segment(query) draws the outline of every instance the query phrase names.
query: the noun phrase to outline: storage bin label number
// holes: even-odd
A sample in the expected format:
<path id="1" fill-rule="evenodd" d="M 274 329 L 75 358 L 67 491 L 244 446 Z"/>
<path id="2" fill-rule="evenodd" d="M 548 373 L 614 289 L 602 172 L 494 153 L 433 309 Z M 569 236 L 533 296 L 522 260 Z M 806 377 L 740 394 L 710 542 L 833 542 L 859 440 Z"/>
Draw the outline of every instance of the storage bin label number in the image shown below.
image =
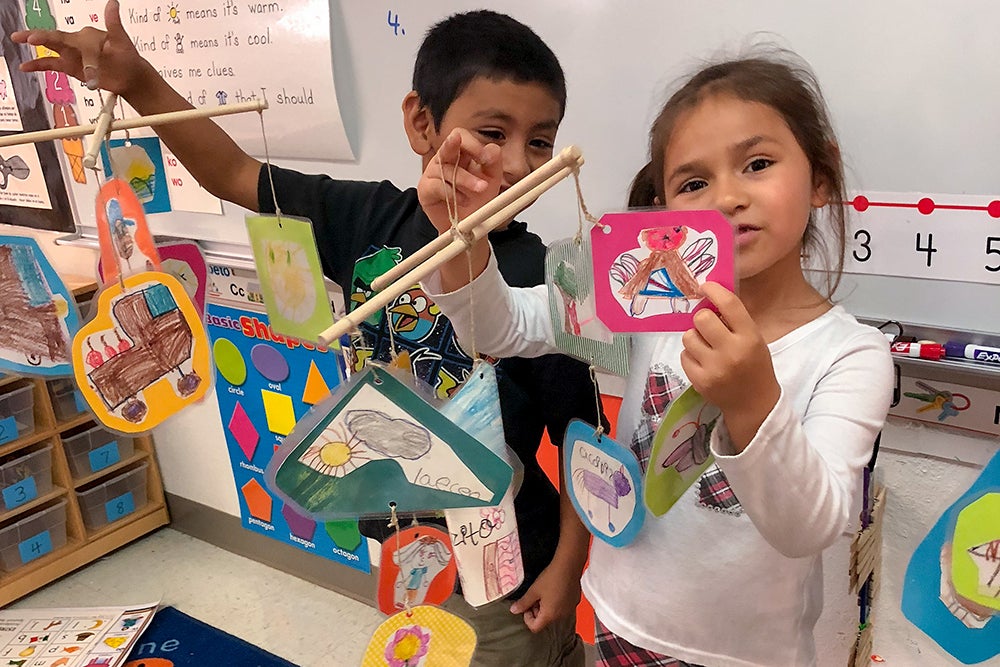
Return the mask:
<path id="1" fill-rule="evenodd" d="M 105 508 L 108 524 L 115 521 L 134 511 L 135 506 L 132 492 L 129 492 L 112 499 L 105 504 Z"/>
<path id="2" fill-rule="evenodd" d="M 16 422 L 13 416 L 0 419 L 0 444 L 15 440 L 18 436 L 18 431 Z"/>
<path id="3" fill-rule="evenodd" d="M 49 531 L 46 530 L 26 540 L 20 542 L 18 546 L 22 563 L 27 563 L 44 555 L 52 551 L 52 539 Z"/>
<path id="4" fill-rule="evenodd" d="M 121 460 L 117 441 L 113 441 L 100 447 L 93 449 L 89 454 L 90 467 L 94 473 L 117 463 Z"/>
<path id="5" fill-rule="evenodd" d="M 2 494 L 4 505 L 9 509 L 13 509 L 33 500 L 37 497 L 37 490 L 34 477 L 29 477 L 19 482 L 3 489 Z"/>
<path id="6" fill-rule="evenodd" d="M 78 412 L 85 412 L 89 411 L 89 407 L 79 390 L 73 391 L 73 396 L 76 408 Z"/>

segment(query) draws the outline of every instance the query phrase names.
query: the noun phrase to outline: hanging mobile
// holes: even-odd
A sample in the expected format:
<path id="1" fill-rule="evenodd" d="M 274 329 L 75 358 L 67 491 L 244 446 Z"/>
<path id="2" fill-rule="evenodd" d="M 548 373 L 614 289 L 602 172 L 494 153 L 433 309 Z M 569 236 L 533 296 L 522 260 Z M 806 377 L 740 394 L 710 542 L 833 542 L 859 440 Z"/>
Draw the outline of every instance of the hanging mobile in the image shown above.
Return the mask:
<path id="1" fill-rule="evenodd" d="M 457 573 L 457 567 L 448 534 L 437 527 L 415 523 L 401 531 L 394 506 L 390 504 L 391 510 L 390 526 L 396 530 L 382 545 L 377 596 L 379 609 L 388 616 L 421 604 L 439 605 L 448 599 L 454 591 Z"/>

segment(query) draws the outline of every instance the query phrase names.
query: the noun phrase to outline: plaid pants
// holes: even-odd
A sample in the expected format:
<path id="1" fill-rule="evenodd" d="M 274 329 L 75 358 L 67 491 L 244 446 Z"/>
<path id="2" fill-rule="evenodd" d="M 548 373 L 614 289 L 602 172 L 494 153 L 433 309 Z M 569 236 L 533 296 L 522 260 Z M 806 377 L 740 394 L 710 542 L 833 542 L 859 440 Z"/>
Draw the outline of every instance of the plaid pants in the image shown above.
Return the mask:
<path id="1" fill-rule="evenodd" d="M 595 646 L 597 650 L 598 656 L 596 667 L 701 667 L 701 666 L 681 661 L 637 647 L 610 631 L 599 619 L 595 618 L 596 626 Z"/>

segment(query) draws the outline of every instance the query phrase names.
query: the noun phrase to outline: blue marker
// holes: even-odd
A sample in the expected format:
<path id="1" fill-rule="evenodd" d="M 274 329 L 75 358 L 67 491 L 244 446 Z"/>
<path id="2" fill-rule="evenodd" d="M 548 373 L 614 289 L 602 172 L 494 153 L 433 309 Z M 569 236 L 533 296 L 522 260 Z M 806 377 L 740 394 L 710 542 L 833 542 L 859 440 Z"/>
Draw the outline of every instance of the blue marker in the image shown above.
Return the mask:
<path id="1" fill-rule="evenodd" d="M 1000 365 L 1000 348 L 996 347 L 990 347 L 977 344 L 969 344 L 964 342 L 954 341 L 950 341 L 945 344 L 946 357 L 975 360 Z"/>

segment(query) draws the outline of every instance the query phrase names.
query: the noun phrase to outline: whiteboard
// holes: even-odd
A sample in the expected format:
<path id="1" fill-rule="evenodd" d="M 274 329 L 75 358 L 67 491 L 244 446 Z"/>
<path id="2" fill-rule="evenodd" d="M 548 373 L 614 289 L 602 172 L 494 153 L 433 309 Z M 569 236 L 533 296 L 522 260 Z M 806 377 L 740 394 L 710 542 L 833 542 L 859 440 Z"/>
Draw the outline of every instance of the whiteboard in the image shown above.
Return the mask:
<path id="1" fill-rule="evenodd" d="M 510 14 L 533 28 L 557 53 L 566 72 L 569 97 L 566 116 L 558 136 L 557 146 L 580 145 L 587 160 L 580 177 L 588 206 L 596 214 L 622 208 L 630 178 L 646 160 L 647 130 L 671 83 L 697 66 L 702 58 L 735 52 L 756 33 L 798 52 L 813 66 L 830 106 L 848 168 L 848 188 L 855 191 L 951 193 L 998 199 L 1000 124 L 995 119 L 1000 100 L 1000 68 L 996 67 L 995 25 L 1000 17 L 1000 6 L 989 0 L 958 0 L 954 3 L 844 0 L 836 3 L 810 3 L 793 0 L 666 2 L 659 0 L 549 0 L 542 2 L 495 0 L 489 7 Z M 409 89 L 414 55 L 427 28 L 448 14 L 479 7 L 463 1 L 428 0 L 418 3 L 384 3 L 367 0 L 330 0 L 333 63 L 342 119 L 357 159 L 352 162 L 277 161 L 279 165 L 346 179 L 391 180 L 403 188 L 417 183 L 420 162 L 405 143 L 399 103 Z M 846 277 L 841 294 L 847 307 L 858 314 L 988 331 L 1000 331 L 999 286 L 990 284 L 861 275 Z M 168 214 L 150 216 L 154 231 L 205 239 L 245 241 L 242 209 L 226 204 L 223 216 Z M 547 242 L 573 235 L 577 222 L 574 187 L 567 181 L 551 191 L 520 217 Z M 82 225 L 94 224 L 89 202 L 78 203 Z"/>

